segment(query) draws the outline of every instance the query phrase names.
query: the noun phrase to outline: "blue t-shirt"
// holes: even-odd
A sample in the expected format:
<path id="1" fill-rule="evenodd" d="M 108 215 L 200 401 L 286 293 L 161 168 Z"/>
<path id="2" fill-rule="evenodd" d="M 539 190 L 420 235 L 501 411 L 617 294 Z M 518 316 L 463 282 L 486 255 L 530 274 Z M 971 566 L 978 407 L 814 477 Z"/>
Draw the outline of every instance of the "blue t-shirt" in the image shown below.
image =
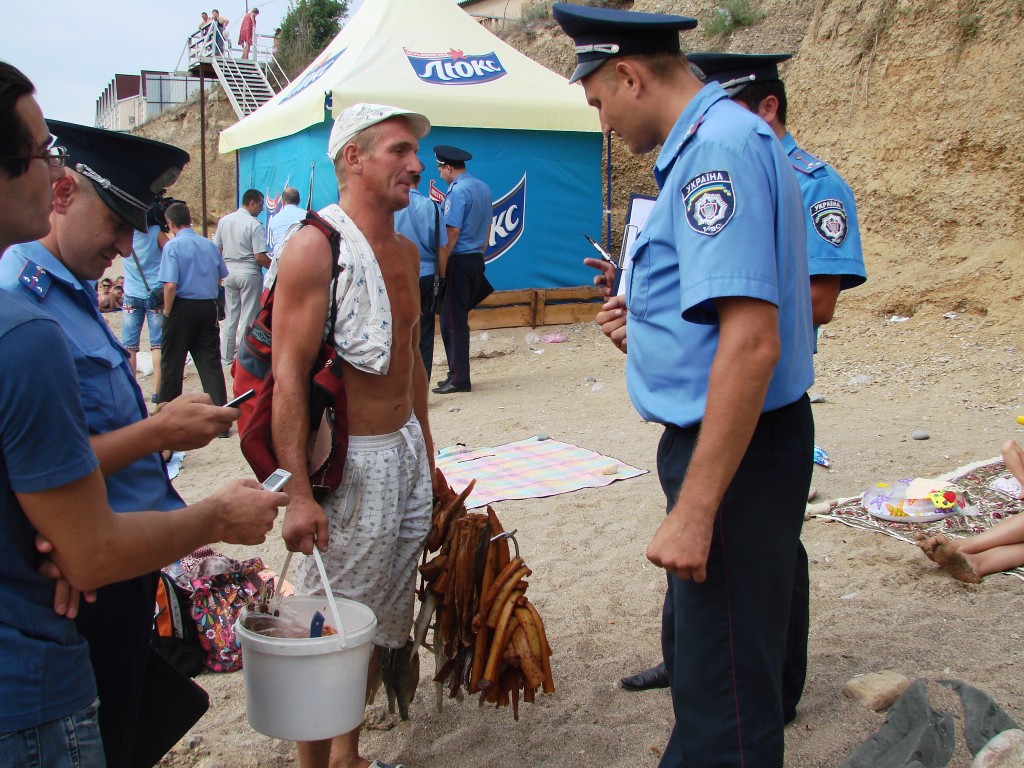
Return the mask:
<path id="1" fill-rule="evenodd" d="M 410 199 L 409 206 L 395 213 L 395 229 L 414 243 L 419 253 L 420 261 L 419 276 L 433 275 L 435 270 L 435 245 L 439 248 L 445 246 L 448 240 L 446 231 L 442 225 L 438 234 L 440 215 L 439 207 L 431 200 L 415 190 L 410 190 Z M 435 233 L 439 235 L 435 244 Z"/>
<path id="2" fill-rule="evenodd" d="M 158 243 L 158 237 L 161 231 L 158 225 L 151 225 L 146 233 L 135 231 L 133 235 L 133 250 L 142 268 L 142 277 L 131 254 L 123 256 L 124 284 L 125 295 L 140 299 L 148 297 L 150 293 L 163 287 L 158 278 L 161 259 L 161 249 Z"/>
<path id="3" fill-rule="evenodd" d="M 35 531 L 13 494 L 47 491 L 81 479 L 96 470 L 98 462 L 89 445 L 74 365 L 60 327 L 27 298 L 5 290 L 0 293 L 0 360 L 6 361 L 0 372 L 0 564 L 0 718 L 0 733 L 22 730 L 72 714 L 93 701 L 97 695 L 87 645 L 78 634 L 74 622 L 56 614 L 53 609 L 55 582 L 36 573 L 40 560 L 34 545 Z"/>
<path id="4" fill-rule="evenodd" d="M 200 236 L 193 230 L 189 228 L 178 232 L 165 246 L 159 274 L 161 281 L 176 284 L 176 297 L 196 300 L 217 299 L 219 280 L 227 277 L 228 271 L 219 249 L 210 241 Z"/>
<path id="5" fill-rule="evenodd" d="M 809 275 L 841 275 L 840 289 L 845 290 L 864 284 L 866 278 L 856 206 L 852 190 L 834 168 L 799 147 L 788 132 L 781 141 L 795 171 L 804 204 L 809 270 Z"/>
<path id="6" fill-rule="evenodd" d="M 782 350 L 768 387 L 763 411 L 773 410 L 797 401 L 813 382 L 812 354 L 813 344 L 805 231 L 800 194 L 790 163 L 770 128 L 759 118 L 731 101 L 718 83 L 704 86 L 681 114 L 659 154 L 653 173 L 661 191 L 633 250 L 626 292 L 628 316 L 627 385 L 634 405 L 646 420 L 687 427 L 703 420 L 710 370 L 717 349 L 719 328 L 714 299 L 728 297 L 750 297 L 777 305 Z"/>
<path id="7" fill-rule="evenodd" d="M 127 354 L 98 310 L 95 290 L 91 284 L 78 281 L 62 263 L 38 242 L 11 246 L 0 259 L 0 286 L 26 297 L 37 307 L 59 323 L 74 361 L 83 405 L 90 434 L 104 434 L 137 422 L 148 415 L 144 399 L 128 360 Z M 168 480 L 165 465 L 158 452 L 141 458 L 105 479 L 109 505 L 116 512 L 177 509 L 186 506 Z"/>
<path id="8" fill-rule="evenodd" d="M 460 229 L 459 236 L 451 253 L 483 253 L 488 245 L 487 241 L 492 221 L 492 193 L 487 185 L 466 171 L 457 177 L 451 184 L 446 196 L 444 210 L 445 225 Z"/>

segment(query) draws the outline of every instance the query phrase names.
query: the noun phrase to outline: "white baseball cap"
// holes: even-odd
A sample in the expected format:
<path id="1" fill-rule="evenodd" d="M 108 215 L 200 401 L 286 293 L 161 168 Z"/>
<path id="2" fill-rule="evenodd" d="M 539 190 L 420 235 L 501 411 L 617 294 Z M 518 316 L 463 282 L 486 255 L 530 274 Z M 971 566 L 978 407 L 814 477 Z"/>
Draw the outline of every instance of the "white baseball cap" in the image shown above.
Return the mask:
<path id="1" fill-rule="evenodd" d="M 370 127 L 393 117 L 402 116 L 408 120 L 417 139 L 421 139 L 429 133 L 431 126 L 429 121 L 424 115 L 393 106 L 364 103 L 359 103 L 343 110 L 335 120 L 329 140 L 328 157 L 333 162 L 342 149 L 359 133 Z"/>

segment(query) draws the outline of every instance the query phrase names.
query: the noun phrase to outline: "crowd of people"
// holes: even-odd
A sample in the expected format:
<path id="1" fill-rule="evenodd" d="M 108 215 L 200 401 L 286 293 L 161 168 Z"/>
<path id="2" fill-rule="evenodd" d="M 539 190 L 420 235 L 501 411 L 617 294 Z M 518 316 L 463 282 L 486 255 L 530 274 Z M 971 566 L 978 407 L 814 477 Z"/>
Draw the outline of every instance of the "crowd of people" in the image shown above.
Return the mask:
<path id="1" fill-rule="evenodd" d="M 339 197 L 317 213 L 341 238 L 336 256 L 322 230 L 310 226 L 297 189 L 286 187 L 266 233 L 263 193 L 247 189 L 237 210 L 221 219 L 212 242 L 194 232 L 188 204 L 152 199 L 190 159 L 170 145 L 43 118 L 31 83 L 13 66 L 0 62 L 0 351 L 25 363 L 0 372 L 1 548 L 11 565 L 0 577 L 11 604 L 0 616 L 0 734 L 29 733 L 48 746 L 31 764 L 29 749 L 0 755 L 0 765 L 130 765 L 149 649 L 156 570 L 211 540 L 260 543 L 282 507 L 286 548 L 301 554 L 296 587 L 301 592 L 321 589 L 312 550 L 321 551 L 334 594 L 367 604 L 378 617 L 369 678 L 375 678 L 382 649 L 404 647 L 413 621 L 415 572 L 430 525 L 436 473 L 428 410 L 435 321 L 439 318 L 448 371 L 433 393 L 470 393 L 468 313 L 489 291 L 484 261 L 491 230 L 492 191 L 466 169 L 473 156 L 464 148 L 436 144 L 431 157 L 448 188 L 443 206 L 417 192 L 424 167 L 418 153 L 431 124 L 423 114 L 381 104 L 356 104 L 339 113 L 327 144 Z M 632 254 L 625 295 L 615 295 L 616 265 L 587 258 L 606 300 L 596 318 L 606 337 L 626 355 L 626 382 L 640 416 L 665 427 L 656 451 L 667 514 L 648 545 L 647 558 L 666 572 L 660 664 L 621 680 L 626 689 L 671 688 L 674 722 L 660 766 L 783 766 L 785 724 L 794 718 L 806 678 L 809 613 L 808 559 L 800 538 L 813 464 L 813 423 L 808 399 L 818 327 L 831 321 L 839 294 L 866 281 L 853 192 L 832 167 L 800 147 L 786 128 L 788 104 L 778 67 L 789 55 L 681 54 L 679 32 L 695 27 L 695 19 L 555 3 L 552 15 L 575 45 L 577 64 L 569 82 L 579 83 L 603 126 L 636 154 L 661 148 L 653 171 L 660 193 Z M 293 475 L 286 494 L 264 491 L 252 480 L 235 480 L 209 498 L 187 507 L 168 480 L 161 450 L 195 448 L 228 434 L 239 411 L 227 407 L 223 366 L 234 364 L 239 338 L 259 311 L 261 290 L 275 290 L 272 431 L 275 457 Z M 309 481 L 309 373 L 324 342 L 335 348 L 345 371 L 349 444 L 341 486 L 322 496 Z M 969 582 L 1024 561 L 1024 522 L 1013 519 L 969 541 L 922 536 L 921 549 L 957 577 Z M 397 768 L 362 756 L 359 729 L 297 747 L 302 767 Z M 150 416 L 134 372 L 143 318 L 160 372 L 157 412 Z M 181 394 L 185 357 L 192 354 L 206 394 Z M 103 272 L 119 254 L 126 269 L 121 301 Z M 99 313 L 122 303 L 125 319 L 120 343 Z M 1007 443 L 1006 465 L 1024 481 L 1024 452 Z M 239 42 L 248 56 L 258 9 L 242 23 Z M 203 17 L 223 40 L 227 19 Z"/>

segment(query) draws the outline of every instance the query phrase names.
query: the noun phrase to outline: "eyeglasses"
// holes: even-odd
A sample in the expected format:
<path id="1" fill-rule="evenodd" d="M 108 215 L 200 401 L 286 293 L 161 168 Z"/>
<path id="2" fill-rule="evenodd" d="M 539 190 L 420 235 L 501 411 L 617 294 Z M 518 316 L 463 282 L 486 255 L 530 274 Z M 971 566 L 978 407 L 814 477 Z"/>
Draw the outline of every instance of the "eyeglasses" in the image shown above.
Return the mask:
<path id="1" fill-rule="evenodd" d="M 56 145 L 57 138 L 50 134 L 50 141 L 48 146 L 42 153 L 14 156 L 1 157 L 0 160 L 20 160 L 43 159 L 52 167 L 57 168 L 65 167 L 69 157 L 69 152 L 65 147 Z"/>

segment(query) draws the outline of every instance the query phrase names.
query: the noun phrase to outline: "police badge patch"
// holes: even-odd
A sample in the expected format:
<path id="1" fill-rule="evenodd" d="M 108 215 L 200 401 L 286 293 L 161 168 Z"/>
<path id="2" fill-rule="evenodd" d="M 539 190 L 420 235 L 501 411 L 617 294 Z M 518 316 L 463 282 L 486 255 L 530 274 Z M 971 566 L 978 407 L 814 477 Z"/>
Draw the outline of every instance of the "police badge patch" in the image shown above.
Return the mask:
<path id="1" fill-rule="evenodd" d="M 826 199 L 811 205 L 809 210 L 814 228 L 818 235 L 831 244 L 838 247 L 845 241 L 848 231 L 847 215 L 844 204 L 838 199 Z"/>
<path id="2" fill-rule="evenodd" d="M 736 203 L 733 185 L 729 173 L 725 171 L 707 171 L 693 178 L 685 184 L 681 191 L 682 199 L 685 207 L 687 223 L 697 233 L 709 236 L 717 235 L 729 222 L 734 215 Z"/>

